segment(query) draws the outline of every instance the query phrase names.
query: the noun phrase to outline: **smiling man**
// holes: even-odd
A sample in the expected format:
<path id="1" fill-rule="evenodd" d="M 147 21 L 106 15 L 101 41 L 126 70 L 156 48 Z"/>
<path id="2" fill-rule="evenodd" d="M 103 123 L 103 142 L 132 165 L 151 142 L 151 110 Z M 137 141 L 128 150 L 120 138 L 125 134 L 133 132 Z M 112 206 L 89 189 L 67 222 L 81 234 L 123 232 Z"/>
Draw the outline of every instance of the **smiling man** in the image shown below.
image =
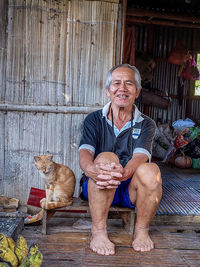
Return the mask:
<path id="1" fill-rule="evenodd" d="M 134 104 L 135 99 L 137 99 L 141 90 L 141 78 L 139 72 L 136 67 L 126 64 L 122 64 L 112 68 L 108 73 L 106 79 L 106 94 L 110 98 L 110 102 L 102 109 L 92 113 L 87 116 L 84 122 L 82 137 L 80 142 L 79 151 L 79 162 L 84 174 L 81 180 L 82 188 L 82 197 L 88 200 L 92 219 L 92 235 L 90 244 L 90 248 L 95 252 L 102 255 L 111 255 L 115 253 L 115 245 L 109 240 L 107 232 L 107 219 L 110 206 L 115 205 L 123 207 L 133 208 L 137 207 L 137 218 L 133 238 L 132 246 L 135 251 L 150 251 L 154 246 L 149 234 L 149 225 L 158 207 L 162 194 L 162 185 L 160 171 L 157 165 L 151 162 L 152 145 L 156 127 L 155 122 L 145 115 L 140 112 Z"/>

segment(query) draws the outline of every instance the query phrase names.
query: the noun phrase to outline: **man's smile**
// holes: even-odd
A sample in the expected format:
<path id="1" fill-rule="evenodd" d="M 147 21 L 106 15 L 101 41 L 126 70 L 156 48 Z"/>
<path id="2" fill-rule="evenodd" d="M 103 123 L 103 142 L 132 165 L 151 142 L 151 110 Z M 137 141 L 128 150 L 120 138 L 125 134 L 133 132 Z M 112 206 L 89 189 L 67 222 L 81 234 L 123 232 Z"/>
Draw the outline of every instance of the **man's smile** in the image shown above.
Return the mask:
<path id="1" fill-rule="evenodd" d="M 130 96 L 128 95 L 122 95 L 121 94 L 117 95 L 118 98 L 123 99 L 128 98 Z"/>

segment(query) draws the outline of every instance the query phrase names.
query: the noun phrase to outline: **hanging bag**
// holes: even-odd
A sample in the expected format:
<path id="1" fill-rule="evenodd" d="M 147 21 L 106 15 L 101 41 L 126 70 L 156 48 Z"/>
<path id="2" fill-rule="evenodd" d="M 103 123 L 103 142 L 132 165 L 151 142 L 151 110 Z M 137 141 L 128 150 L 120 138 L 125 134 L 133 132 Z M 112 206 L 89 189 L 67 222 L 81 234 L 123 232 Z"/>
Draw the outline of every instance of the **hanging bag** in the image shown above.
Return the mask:
<path id="1" fill-rule="evenodd" d="M 191 57 L 188 50 L 184 47 L 183 42 L 179 39 L 178 39 L 176 44 L 175 46 L 170 53 L 168 58 L 168 62 L 171 63 L 178 65 L 182 65 L 183 64 Z"/>

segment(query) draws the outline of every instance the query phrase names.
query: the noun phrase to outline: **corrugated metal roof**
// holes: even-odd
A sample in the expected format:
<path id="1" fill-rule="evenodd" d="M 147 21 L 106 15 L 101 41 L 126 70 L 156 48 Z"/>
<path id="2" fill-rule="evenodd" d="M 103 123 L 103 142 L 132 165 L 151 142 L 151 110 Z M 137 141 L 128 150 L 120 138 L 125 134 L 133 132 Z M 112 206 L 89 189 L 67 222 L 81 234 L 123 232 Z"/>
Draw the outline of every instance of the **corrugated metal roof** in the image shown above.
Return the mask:
<path id="1" fill-rule="evenodd" d="M 195 184 L 194 179 L 184 178 L 178 178 L 174 173 L 170 175 L 169 174 L 166 178 L 164 174 L 162 177 L 163 181 L 163 195 L 158 209 L 157 212 L 158 215 L 180 215 L 189 216 L 200 215 L 200 199 L 199 180 L 198 178 L 198 183 L 196 182 Z M 195 179 L 197 180 L 197 176 L 195 176 L 196 178 Z"/>

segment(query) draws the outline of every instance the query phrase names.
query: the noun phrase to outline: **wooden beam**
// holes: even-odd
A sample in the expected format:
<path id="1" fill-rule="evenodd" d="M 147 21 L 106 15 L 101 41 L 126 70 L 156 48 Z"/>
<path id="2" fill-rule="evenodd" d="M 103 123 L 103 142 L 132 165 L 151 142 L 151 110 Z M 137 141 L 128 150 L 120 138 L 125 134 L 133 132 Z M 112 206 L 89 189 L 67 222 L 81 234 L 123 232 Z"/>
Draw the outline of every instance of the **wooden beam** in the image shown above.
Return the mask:
<path id="1" fill-rule="evenodd" d="M 102 106 L 81 106 L 83 107 L 77 106 L 46 106 L 22 105 L 3 104 L 0 104 L 0 111 L 6 112 L 11 111 L 26 112 L 30 112 L 49 113 L 55 113 L 74 114 L 87 114 L 91 112 L 95 111 L 102 108 Z"/>
<path id="2" fill-rule="evenodd" d="M 153 52 L 153 34 L 154 32 L 153 25 L 148 25 L 148 52 L 151 53 Z"/>
<path id="3" fill-rule="evenodd" d="M 96 1 L 106 2 L 115 3 L 119 3 L 119 0 L 98 0 Z M 88 0 L 91 1 L 95 1 L 93 0 Z"/>
<path id="4" fill-rule="evenodd" d="M 196 23 L 200 23 L 200 18 L 198 17 L 186 14 L 174 13 L 168 13 L 165 11 L 155 11 L 137 8 L 135 8 L 127 10 L 127 14 L 128 16 L 141 17 L 159 18 L 170 20 L 174 20 L 178 21 Z"/>
<path id="5" fill-rule="evenodd" d="M 126 18 L 127 0 L 122 0 L 122 27 L 121 42 L 121 64 L 123 61 L 124 54 L 125 38 L 125 32 L 126 22 Z"/>
<path id="6" fill-rule="evenodd" d="M 194 23 L 195 24 L 189 23 L 182 23 L 173 21 L 157 20 L 153 20 L 145 19 L 129 16 L 127 16 L 126 21 L 128 23 L 132 23 L 149 24 L 155 25 L 170 26 L 174 27 L 189 28 L 200 28 L 200 24 Z"/>

